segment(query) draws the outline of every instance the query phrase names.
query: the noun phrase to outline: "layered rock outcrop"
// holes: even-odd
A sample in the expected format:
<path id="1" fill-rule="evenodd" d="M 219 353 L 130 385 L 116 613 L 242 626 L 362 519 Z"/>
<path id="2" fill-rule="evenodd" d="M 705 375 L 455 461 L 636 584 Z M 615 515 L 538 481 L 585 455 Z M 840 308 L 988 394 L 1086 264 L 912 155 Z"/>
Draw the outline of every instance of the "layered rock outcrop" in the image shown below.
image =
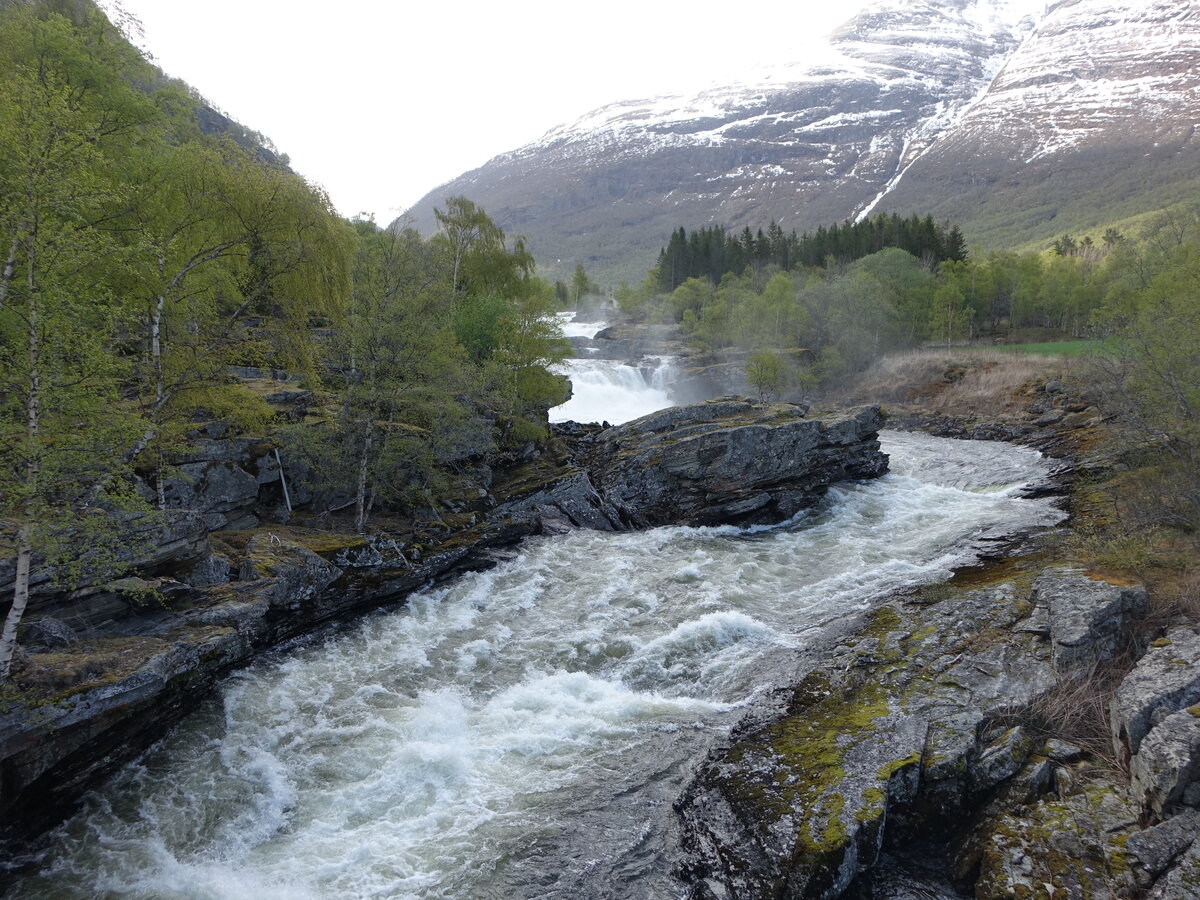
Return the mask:
<path id="1" fill-rule="evenodd" d="M 875 407 L 817 420 L 790 406 L 761 407 L 736 399 L 653 415 L 618 429 L 574 427 L 569 443 L 497 475 L 488 494 L 418 530 L 369 536 L 333 534 L 281 524 L 209 535 L 211 524 L 239 522 L 265 507 L 247 488 L 255 480 L 271 497 L 280 473 L 273 457 L 254 446 L 212 441 L 196 449 L 204 473 L 228 466 L 242 472 L 232 506 L 206 489 L 192 494 L 197 510 L 171 511 L 131 527 L 144 539 L 104 581 L 70 593 L 55 589 L 52 573 L 41 572 L 26 621 L 25 648 L 16 670 L 29 696 L 0 713 L 0 843 L 11 849 L 61 818 L 81 792 L 147 746 L 194 706 L 221 676 L 271 647 L 354 613 L 399 600 L 423 585 L 472 569 L 487 568 L 525 536 L 574 528 L 618 530 L 670 522 L 780 521 L 814 499 L 835 479 L 873 477 L 887 469 L 876 438 L 881 418 Z"/>
<path id="2" fill-rule="evenodd" d="M 742 399 L 727 399 L 665 410 L 605 431 L 596 449 L 587 456 L 599 488 L 626 520 L 640 527 L 670 524 L 701 525 L 780 522 L 813 504 L 828 485 L 840 481 L 877 477 L 887 471 L 887 456 L 880 451 L 877 436 L 883 420 L 878 407 L 866 407 L 823 418 L 808 418 L 803 408 L 785 404 L 756 406 Z"/>
<path id="3" fill-rule="evenodd" d="M 1132 610 L 1144 610 L 1144 591 L 1076 571 L 1049 568 L 1035 577 L 1001 578 L 997 584 L 945 597 L 932 590 L 880 608 L 796 686 L 776 693 L 774 707 L 749 718 L 709 760 L 679 803 L 698 897 L 838 898 L 853 888 L 883 896 L 1011 897 L 1131 897 L 1161 875 L 1196 836 L 1194 815 L 1143 828 L 1195 800 L 1186 794 L 1197 777 L 1199 719 L 1188 709 L 1166 716 L 1141 746 L 1148 774 L 1142 779 L 1135 756 L 1133 797 L 1118 785 L 1077 776 L 1085 751 L 1045 737 L 1036 726 L 1056 695 L 1066 696 L 1122 652 Z M 1124 703 L 1133 721 L 1155 700 Z M 1147 803 L 1145 816 L 1135 799 L 1144 780 Z M 887 893 L 900 882 L 912 886 L 912 893 Z M 1086 644 L 1088 664 L 1077 654 Z"/>

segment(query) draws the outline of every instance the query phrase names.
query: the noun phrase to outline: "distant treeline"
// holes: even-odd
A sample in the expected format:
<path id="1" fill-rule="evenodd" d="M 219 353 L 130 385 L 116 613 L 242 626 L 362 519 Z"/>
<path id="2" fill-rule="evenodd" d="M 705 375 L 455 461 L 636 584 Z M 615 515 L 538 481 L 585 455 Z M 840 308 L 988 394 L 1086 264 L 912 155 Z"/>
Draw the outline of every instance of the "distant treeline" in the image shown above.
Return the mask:
<path id="1" fill-rule="evenodd" d="M 796 244 L 842 246 L 843 256 L 828 252 L 818 264 L 802 265 L 794 258 L 790 270 L 766 257 L 737 271 L 726 271 L 717 282 L 705 272 L 685 279 L 672 290 L 663 290 L 663 269 L 655 267 L 638 287 L 623 285 L 613 295 L 630 320 L 678 325 L 697 352 L 737 350 L 758 354 L 781 354 L 788 362 L 792 385 L 831 385 L 869 365 L 882 354 L 930 343 L 946 345 L 979 340 L 1013 340 L 1032 331 L 1070 337 L 1109 336 L 1114 329 L 1102 316 L 1115 292 L 1143 268 L 1132 244 L 1111 228 L 1099 242 L 1063 235 L 1049 252 L 981 251 L 966 259 L 957 228 L 935 225 L 930 218 L 878 216 L 860 223 L 821 229 Z M 723 236 L 721 229 L 707 229 L 687 235 L 680 229 L 673 238 L 677 250 L 703 246 L 703 239 Z M 1191 218 L 1176 215 L 1153 234 L 1159 243 L 1194 226 Z M 890 246 L 871 252 L 876 243 L 894 239 L 909 241 L 909 248 Z M 766 248 L 781 232 L 774 226 L 763 236 Z M 679 259 L 664 252 L 660 267 Z M 751 234 L 749 242 L 756 249 L 763 243 Z"/>
<path id="2" fill-rule="evenodd" d="M 667 246 L 661 250 L 656 266 L 657 291 L 668 293 L 690 278 L 707 278 L 717 285 L 726 273 L 741 275 L 750 264 L 761 267 L 772 265 L 786 271 L 808 267 L 823 267 L 831 259 L 843 265 L 888 248 L 900 249 L 929 264 L 935 265 L 947 260 L 963 261 L 967 256 L 965 241 L 959 227 L 935 222 L 932 216 L 902 218 L 894 213 L 877 215 L 860 221 L 819 227 L 811 234 L 786 233 L 772 220 L 765 233 L 761 228 L 753 233 L 748 226 L 737 235 L 720 226 L 708 226 L 688 233 L 682 226 L 673 232 Z"/>

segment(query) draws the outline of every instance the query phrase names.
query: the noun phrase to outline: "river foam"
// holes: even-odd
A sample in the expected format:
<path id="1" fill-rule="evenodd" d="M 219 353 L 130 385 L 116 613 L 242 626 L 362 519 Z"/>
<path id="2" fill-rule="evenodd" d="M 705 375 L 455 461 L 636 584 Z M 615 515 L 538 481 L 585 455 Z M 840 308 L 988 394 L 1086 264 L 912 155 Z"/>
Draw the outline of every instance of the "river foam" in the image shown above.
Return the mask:
<path id="1" fill-rule="evenodd" d="M 57 833 L 45 870 L 15 886 L 12 897 L 274 898 L 317 897 L 485 898 L 678 897 L 683 889 L 673 876 L 675 823 L 670 805 L 694 764 L 763 690 L 790 678 L 804 649 L 817 646 L 826 626 L 866 609 L 890 591 L 940 578 L 971 557 L 981 536 L 1052 524 L 1062 516 L 1047 501 L 1022 498 L 1020 488 L 1046 471 L 1037 452 L 1013 447 L 889 433 L 892 473 L 871 482 L 833 487 L 822 505 L 775 529 L 671 528 L 617 535 L 582 531 L 528 542 L 514 561 L 413 596 L 404 609 L 368 618 L 339 634 L 276 654 L 228 680 L 216 696 L 149 754 L 88 799 L 84 810 Z"/>

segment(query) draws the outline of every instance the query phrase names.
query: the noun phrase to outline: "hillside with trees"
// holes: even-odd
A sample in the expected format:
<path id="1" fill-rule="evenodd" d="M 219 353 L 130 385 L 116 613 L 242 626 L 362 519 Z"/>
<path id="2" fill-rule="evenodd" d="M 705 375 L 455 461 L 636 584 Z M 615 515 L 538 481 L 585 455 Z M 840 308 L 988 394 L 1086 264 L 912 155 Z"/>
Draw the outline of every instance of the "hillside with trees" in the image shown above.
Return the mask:
<path id="1" fill-rule="evenodd" d="M 816 386 L 857 372 L 884 353 L 933 343 L 945 346 L 976 341 L 1000 342 L 1047 334 L 1079 339 L 1107 331 L 1097 317 L 1112 283 L 1128 265 L 1125 239 L 1111 228 L 1102 243 L 1062 236 L 1053 252 L 1019 254 L 1008 250 L 968 256 L 957 228 L 914 216 L 907 220 L 882 215 L 857 223 L 835 224 L 802 236 L 784 235 L 777 225 L 755 236 L 747 229 L 738 238 L 717 227 L 674 231 L 657 264 L 638 287 L 621 286 L 616 295 L 622 310 L 635 321 L 678 324 L 696 351 L 781 352 L 789 359 L 792 376 L 799 385 Z"/>
<path id="2" fill-rule="evenodd" d="M 16 560 L 15 592 L 0 654 L 7 672 L 35 556 L 57 563 L 65 580 L 79 567 L 81 544 L 98 567 L 118 549 L 106 544 L 109 517 L 147 515 L 166 508 L 175 454 L 211 422 L 227 433 L 284 438 L 276 411 L 239 373 L 287 372 L 315 398 L 285 436 L 316 482 L 343 487 L 323 494 L 331 505 L 353 505 L 353 526 L 363 530 L 372 511 L 428 507 L 467 460 L 540 438 L 546 409 L 566 396 L 565 380 L 548 372 L 565 348 L 550 314 L 556 307 L 553 288 L 534 276 L 534 259 L 470 201 L 456 197 L 440 215 L 441 231 L 427 239 L 408 229 L 340 219 L 321 189 L 300 177 L 249 131 L 231 126 L 212 131 L 208 105 L 182 84 L 161 77 L 92 4 L 5 4 L 0 7 L 0 488 L 0 523 Z"/>

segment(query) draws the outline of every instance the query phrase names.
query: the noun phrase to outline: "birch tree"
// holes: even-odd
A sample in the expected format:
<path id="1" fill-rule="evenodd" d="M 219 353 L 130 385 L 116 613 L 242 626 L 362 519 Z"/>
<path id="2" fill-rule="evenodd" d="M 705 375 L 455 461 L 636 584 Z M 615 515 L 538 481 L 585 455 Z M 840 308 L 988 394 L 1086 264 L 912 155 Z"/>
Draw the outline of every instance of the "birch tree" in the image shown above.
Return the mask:
<path id="1" fill-rule="evenodd" d="M 455 423 L 464 423 L 471 415 L 458 399 L 470 392 L 470 363 L 454 337 L 450 307 L 439 252 L 411 229 L 395 227 L 380 231 L 371 221 L 359 221 L 351 308 L 340 324 L 331 355 L 331 374 L 338 398 L 338 414 L 305 442 L 308 455 L 327 478 L 353 485 L 354 530 L 364 532 L 374 508 L 382 503 L 412 505 L 429 502 L 438 478 L 438 457 L 455 432 Z"/>
<path id="2" fill-rule="evenodd" d="M 0 29 L 0 66 L 6 74 L 0 98 L 0 182 L 7 253 L 0 279 L 3 301 L 0 311 L 0 515 L 15 532 L 16 574 L 12 601 L 0 640 L 0 679 L 9 674 L 19 624 L 28 602 L 33 554 L 51 543 L 84 486 L 110 477 L 115 451 L 136 428 L 136 419 L 119 402 L 119 385 L 127 366 L 109 349 L 124 323 L 119 302 L 97 278 L 97 271 L 114 258 L 114 244 L 102 226 L 125 199 L 105 151 L 114 146 L 128 147 L 136 141 L 136 128 L 154 119 L 153 105 L 118 78 L 101 34 L 90 46 L 60 17 L 39 18 L 28 10 L 9 10 Z"/>

